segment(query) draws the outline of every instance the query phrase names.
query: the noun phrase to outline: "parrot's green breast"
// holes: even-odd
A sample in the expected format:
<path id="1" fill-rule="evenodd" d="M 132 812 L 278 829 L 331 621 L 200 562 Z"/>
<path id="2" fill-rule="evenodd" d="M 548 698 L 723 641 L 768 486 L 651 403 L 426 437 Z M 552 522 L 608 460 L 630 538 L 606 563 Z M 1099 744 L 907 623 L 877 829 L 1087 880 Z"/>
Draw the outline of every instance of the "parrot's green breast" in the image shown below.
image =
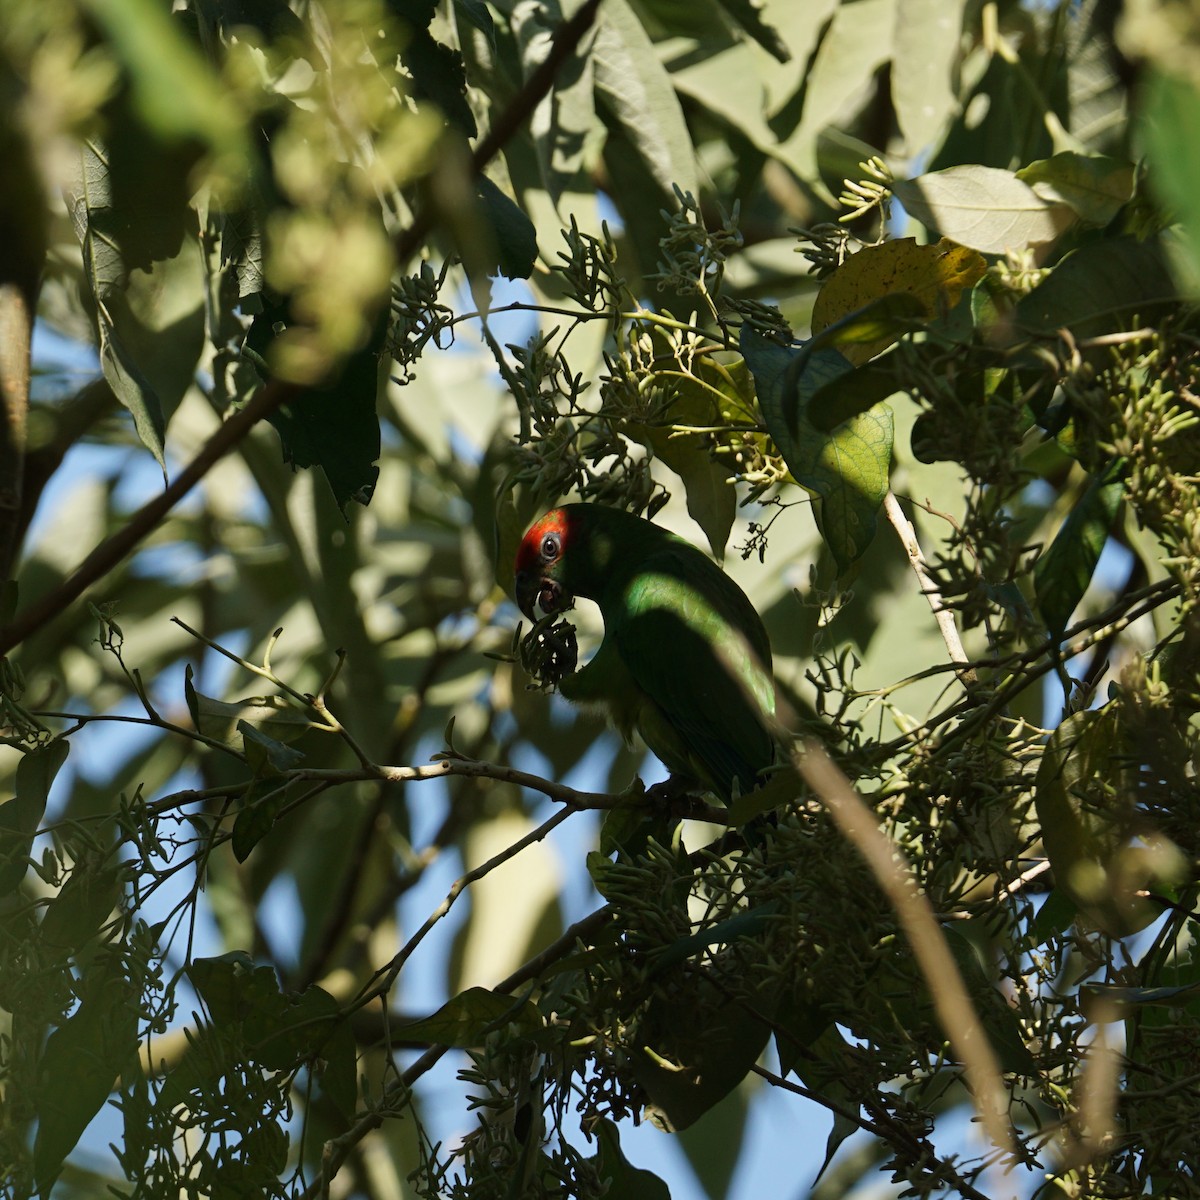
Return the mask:
<path id="1" fill-rule="evenodd" d="M 634 729 L 673 773 L 691 777 L 728 800 L 736 786 L 743 794 L 757 785 L 759 772 L 773 761 L 774 687 L 769 643 L 759 616 L 741 589 L 699 550 L 666 535 L 639 555 L 612 558 L 602 586 L 593 589 L 605 621 L 605 638 L 594 659 L 562 687 L 567 698 L 605 701 L 615 724 L 627 737 Z"/>

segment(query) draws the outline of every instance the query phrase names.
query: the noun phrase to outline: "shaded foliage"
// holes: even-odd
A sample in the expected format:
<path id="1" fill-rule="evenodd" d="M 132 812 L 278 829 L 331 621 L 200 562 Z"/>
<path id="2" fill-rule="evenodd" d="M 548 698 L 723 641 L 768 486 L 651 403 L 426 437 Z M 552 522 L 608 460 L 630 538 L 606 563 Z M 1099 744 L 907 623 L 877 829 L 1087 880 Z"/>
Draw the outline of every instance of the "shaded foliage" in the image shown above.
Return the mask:
<path id="1" fill-rule="evenodd" d="M 767 1093 L 806 1108 L 825 1154 L 815 1198 L 884 1172 L 902 1195 L 1008 1196 L 1007 1170 L 1037 1195 L 1180 1196 L 1195 1191 L 1200 998 L 1196 948 L 1200 540 L 1197 325 L 1197 28 L 1183 3 L 931 4 L 924 0 L 274 3 L 16 0 L 0 23 L 0 143 L 10 166 L 0 206 L 0 367 L 7 421 L 0 447 L 0 553 L 15 548 L 2 601 L 0 871 L 0 1154 L 7 1195 L 180 1194 L 664 1197 L 669 1186 L 625 1156 L 635 1121 L 674 1131 L 711 1196 L 726 1194 L 743 1136 Z M 820 743 L 854 784 L 933 913 L 951 967 L 941 979 L 920 968 L 889 885 L 831 816 L 831 798 L 788 767 L 730 808 L 639 783 L 644 757 L 553 692 L 598 640 L 594 612 L 520 631 L 511 594 L 513 550 L 533 516 L 567 495 L 643 513 L 706 541 L 764 614 L 798 769 Z M 994 1114 L 939 1003 L 959 977 L 1003 1108 Z M 197 489 L 159 520 L 137 501 L 201 460 Z M 219 461 L 210 440 L 255 403 L 266 416 Z M 946 1130 L 973 1105 L 997 1142 L 963 1148 Z M 60 588 L 89 554 L 101 582 L 70 603 Z"/>

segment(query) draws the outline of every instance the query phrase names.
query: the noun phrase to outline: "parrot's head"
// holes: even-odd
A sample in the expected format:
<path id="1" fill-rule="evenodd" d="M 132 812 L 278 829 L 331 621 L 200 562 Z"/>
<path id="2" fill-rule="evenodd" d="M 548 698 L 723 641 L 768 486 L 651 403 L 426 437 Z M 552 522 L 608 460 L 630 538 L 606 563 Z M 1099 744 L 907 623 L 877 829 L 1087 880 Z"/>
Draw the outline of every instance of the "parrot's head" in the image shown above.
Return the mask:
<path id="1" fill-rule="evenodd" d="M 541 616 L 565 611 L 572 606 L 573 597 L 566 585 L 566 552 L 572 541 L 576 523 L 572 513 L 560 508 L 545 513 L 526 533 L 519 547 L 515 562 L 515 589 L 518 605 L 527 618 L 535 621 Z"/>

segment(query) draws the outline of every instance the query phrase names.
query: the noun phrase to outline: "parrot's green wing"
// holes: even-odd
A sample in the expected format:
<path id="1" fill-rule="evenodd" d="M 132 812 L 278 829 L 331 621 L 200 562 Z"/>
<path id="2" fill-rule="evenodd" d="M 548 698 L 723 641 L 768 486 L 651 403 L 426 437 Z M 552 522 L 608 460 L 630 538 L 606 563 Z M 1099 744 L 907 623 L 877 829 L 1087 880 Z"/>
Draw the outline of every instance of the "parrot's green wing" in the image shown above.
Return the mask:
<path id="1" fill-rule="evenodd" d="M 736 778 L 743 793 L 754 787 L 759 770 L 772 763 L 774 695 L 769 646 L 761 621 L 745 595 L 717 566 L 692 547 L 675 545 L 647 558 L 624 587 L 620 604 L 606 613 L 606 625 L 626 668 L 650 704 L 643 703 L 637 726 L 647 744 L 673 770 L 692 774 L 728 798 Z"/>

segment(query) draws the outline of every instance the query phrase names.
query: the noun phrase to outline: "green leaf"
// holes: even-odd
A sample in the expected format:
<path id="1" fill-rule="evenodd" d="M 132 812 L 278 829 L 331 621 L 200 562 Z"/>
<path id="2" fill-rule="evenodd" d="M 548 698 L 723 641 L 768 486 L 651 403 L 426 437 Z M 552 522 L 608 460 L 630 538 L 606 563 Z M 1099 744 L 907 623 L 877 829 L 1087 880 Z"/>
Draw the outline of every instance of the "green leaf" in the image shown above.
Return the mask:
<path id="1" fill-rule="evenodd" d="M 826 432 L 883 402 L 896 393 L 901 388 L 889 356 L 881 360 L 874 360 L 836 376 L 816 389 L 807 406 L 807 417 L 815 428 Z"/>
<path id="2" fill-rule="evenodd" d="M 621 1149 L 617 1127 L 610 1121 L 606 1119 L 599 1122 L 595 1130 L 598 1141 L 598 1150 L 590 1161 L 596 1164 L 597 1177 L 607 1183 L 609 1195 L 626 1200 L 670 1200 L 669 1189 L 664 1181 L 649 1171 L 636 1167 L 626 1159 Z"/>
<path id="3" fill-rule="evenodd" d="M 339 379 L 325 386 L 305 388 L 268 417 L 280 435 L 284 459 L 297 468 L 320 467 L 344 515 L 351 501 L 367 506 L 371 499 L 380 472 L 375 464 L 382 451 L 376 405 L 380 372 L 379 350 L 386 322 L 381 319 L 371 344 L 352 354 L 343 366 Z M 279 309 L 263 311 L 253 322 L 246 342 L 262 356 L 275 334 L 274 325 L 285 317 Z"/>
<path id="4" fill-rule="evenodd" d="M 241 1019 L 241 998 L 245 987 L 240 981 L 245 977 L 275 978 L 275 972 L 269 967 L 255 967 L 253 960 L 247 952 L 238 950 L 219 956 L 194 959 L 186 969 L 189 979 L 208 1009 L 213 1021 L 218 1024 L 227 1023 Z M 278 993 L 277 979 L 273 990 Z"/>
<path id="5" fill-rule="evenodd" d="M 1099 155 L 1088 155 L 1067 151 L 1032 163 L 1016 172 L 1017 178 L 1028 184 L 1044 199 L 1053 203 L 1067 204 L 1086 225 L 1106 226 L 1134 195 L 1134 165 L 1126 161 Z"/>
<path id="6" fill-rule="evenodd" d="M 58 739 L 41 748 L 27 752 L 18 763 L 15 776 L 14 798 L 0 805 L 0 897 L 13 891 L 22 883 L 28 868 L 28 858 L 34 836 L 43 817 L 50 788 L 69 753 L 68 742 Z"/>
<path id="7" fill-rule="evenodd" d="M 1138 126 L 1151 165 L 1150 181 L 1155 192 L 1159 193 L 1181 225 L 1190 259 L 1189 288 L 1193 293 L 1200 284 L 1200 156 L 1196 155 L 1193 132 L 1200 124 L 1200 85 L 1192 78 L 1185 78 L 1159 68 L 1148 69 L 1138 108 Z"/>
<path id="8" fill-rule="evenodd" d="M 419 1021 L 392 1026 L 393 1041 L 424 1045 L 431 1044 L 466 1049 L 479 1046 L 489 1033 L 504 1025 L 515 1024 L 527 1034 L 534 1034 L 542 1028 L 542 1021 L 535 1006 L 527 1000 L 517 999 L 479 987 L 472 987 L 456 995 L 432 1015 Z"/>
<path id="9" fill-rule="evenodd" d="M 466 94 L 466 77 L 461 54 L 433 38 L 427 26 L 410 30 L 410 38 L 401 53 L 401 63 L 413 80 L 413 93 L 418 99 L 430 101 L 450 123 L 468 138 L 477 137 L 477 125 Z"/>
<path id="10" fill-rule="evenodd" d="M 248 143 L 243 118 L 232 91 L 227 88 L 184 33 L 182 23 L 155 0 L 88 0 L 85 6 L 92 19 L 103 29 L 116 56 L 128 72 L 137 113 L 150 131 L 165 141 L 199 140 L 216 154 L 249 160 Z"/>
<path id="11" fill-rule="evenodd" d="M 490 46 L 494 49 L 496 42 L 494 19 L 484 0 L 454 0 L 454 7 L 460 13 L 485 36 Z"/>
<path id="12" fill-rule="evenodd" d="M 892 413 L 885 406 L 860 414 L 828 434 L 815 427 L 807 418 L 807 405 L 820 386 L 851 370 L 849 362 L 835 350 L 819 350 L 813 353 L 781 346 L 746 326 L 741 334 L 741 348 L 753 375 L 765 423 L 797 483 L 821 497 L 817 523 L 841 573 L 845 572 L 866 548 L 875 532 L 876 517 L 888 487 L 893 431 Z"/>
<path id="13" fill-rule="evenodd" d="M 242 796 L 242 806 L 234 822 L 231 837 L 231 847 L 238 862 L 245 862 L 254 848 L 271 830 L 288 797 L 296 789 L 294 784 L 279 785 L 256 779 Z"/>
<path id="14" fill-rule="evenodd" d="M 131 413 L 140 440 L 154 455 L 165 475 L 165 419 L 159 398 L 137 364 L 126 351 L 115 329 L 102 315 L 98 325 L 100 364 L 105 378 L 120 403 Z"/>
<path id="15" fill-rule="evenodd" d="M 527 278 L 531 275 L 538 251 L 535 227 L 531 220 L 516 203 L 485 175 L 478 177 L 476 185 L 486 218 L 494 233 L 498 272 L 508 279 Z"/>
<path id="16" fill-rule="evenodd" d="M 700 191 L 691 136 L 673 86 L 649 37 L 627 0 L 606 0 L 600 9 L 593 53 L 597 97 L 621 126 L 665 198 L 672 196 L 672 184 L 695 196 Z"/>
<path id="17" fill-rule="evenodd" d="M 1036 779 L 1034 798 L 1044 847 L 1053 871 L 1056 887 L 1074 902 L 1091 923 L 1119 937 L 1136 932 L 1159 914 L 1136 893 L 1148 882 L 1138 849 L 1128 844 L 1133 830 L 1134 779 L 1129 779 L 1131 756 L 1115 709 L 1111 705 L 1105 709 L 1081 711 L 1063 720 L 1048 739 Z"/>
<path id="18" fill-rule="evenodd" d="M 1078 911 L 1078 907 L 1062 888 L 1054 888 L 1046 898 L 1037 913 L 1030 931 L 1031 945 L 1038 946 L 1045 944 L 1049 939 L 1066 931 L 1070 926 Z"/>
<path id="19" fill-rule="evenodd" d="M 199 731 L 201 727 L 200 722 L 200 713 L 197 693 L 194 686 L 194 670 L 192 664 L 188 662 L 185 666 L 184 690 L 186 706 L 195 729 Z"/>
<path id="20" fill-rule="evenodd" d="M 822 35 L 808 71 L 797 71 L 803 82 L 800 120 L 779 147 L 779 155 L 798 177 L 828 194 L 821 183 L 817 155 L 818 138 L 831 124 L 843 127 L 848 116 L 859 108 L 870 93 L 869 83 L 877 70 L 892 57 L 897 0 L 857 0 L 853 3 L 832 3 L 827 0 L 812 0 L 808 3 L 787 6 L 808 18 L 810 9 Z"/>
<path id="21" fill-rule="evenodd" d="M 630 422 L 628 428 L 630 433 L 653 451 L 656 456 L 679 477 L 684 485 L 689 513 L 704 531 L 715 556 L 723 558 L 736 513 L 737 498 L 730 466 L 712 454 L 711 439 L 707 435 L 673 432 L 672 426 L 707 428 L 720 424 L 722 419 L 711 385 L 704 380 L 689 377 L 671 383 L 669 401 L 661 411 L 661 420 L 653 424 Z M 699 373 L 703 369 L 698 363 L 694 369 Z"/>
<path id="22" fill-rule="evenodd" d="M 955 76 L 960 65 L 964 15 L 967 0 L 898 0 L 891 71 L 891 97 L 908 155 L 927 153 L 935 144 L 959 106 Z"/>
<path id="23" fill-rule="evenodd" d="M 89 141 L 80 150 L 81 167 L 78 191 L 70 201 L 72 221 L 82 249 L 84 273 L 95 302 L 101 370 L 118 400 L 132 415 L 139 437 L 165 471 L 165 420 L 160 400 L 133 358 L 129 354 L 113 321 L 111 304 L 128 284 L 127 253 L 136 253 L 134 232 L 138 226 L 129 213 L 115 208 L 109 158 L 99 142 Z"/>
<path id="24" fill-rule="evenodd" d="M 1034 570 L 1034 586 L 1038 605 L 1050 633 L 1056 639 L 1060 639 L 1087 588 L 1116 519 L 1123 493 L 1124 461 L 1118 459 L 1092 477 L 1047 550 L 1039 557 Z"/>
<path id="25" fill-rule="evenodd" d="M 1096 983 L 1086 983 L 1081 986 L 1080 993 L 1081 1006 L 1086 1015 L 1089 1011 L 1089 1003 L 1093 1010 L 1096 1002 L 1102 1001 L 1121 1009 L 1149 1006 L 1179 1007 L 1182 1002 L 1188 1002 L 1200 995 L 1200 981 L 1183 985 L 1155 987 L 1129 987 Z"/>
<path id="26" fill-rule="evenodd" d="M 611 854 L 619 853 L 631 860 L 644 852 L 648 837 L 662 834 L 662 817 L 649 810 L 644 804 L 630 803 L 616 806 L 606 811 L 600 828 L 598 857 L 606 862 Z"/>
<path id="27" fill-rule="evenodd" d="M 297 767 L 304 757 L 303 753 L 270 737 L 244 719 L 237 721 L 237 730 L 242 736 L 247 761 L 257 776 L 277 777 Z"/>
<path id="28" fill-rule="evenodd" d="M 827 324 L 814 325 L 814 335 L 801 350 L 802 359 L 822 349 L 835 347 L 842 351 L 842 357 L 852 364 L 865 361 L 907 333 L 913 332 L 928 313 L 925 304 L 918 296 L 906 291 L 897 291 L 874 298 L 861 307 Z M 796 374 L 802 373 L 803 366 L 795 367 Z"/>
<path id="29" fill-rule="evenodd" d="M 812 325 L 815 347 L 837 345 L 855 366 L 875 356 L 905 333 L 912 331 L 918 319 L 933 318 L 956 308 L 964 291 L 975 286 L 987 270 L 986 260 L 978 253 L 944 239 L 934 245 L 920 245 L 910 237 L 863 248 L 846 259 L 823 283 L 813 306 Z M 816 339 L 841 327 L 845 331 L 830 341 Z"/>
<path id="30" fill-rule="evenodd" d="M 780 63 L 787 63 L 791 61 L 791 53 L 776 28 L 765 21 L 760 0 L 717 0 L 718 4 L 744 31 L 750 37 Z"/>
<path id="31" fill-rule="evenodd" d="M 231 702 L 221 701 L 196 691 L 191 684 L 189 675 L 185 680 L 185 696 L 197 730 L 208 737 L 232 746 L 237 743 L 242 722 L 246 722 L 277 741 L 287 742 L 295 740 L 313 726 L 312 719 L 282 696 L 250 697 Z"/>
<path id="32" fill-rule="evenodd" d="M 1067 205 L 1045 200 L 1010 171 L 978 165 L 964 165 L 893 183 L 893 193 L 910 215 L 944 237 L 984 253 L 997 254 L 1047 244 L 1059 236 L 1074 221 L 1074 213 Z"/>
<path id="33" fill-rule="evenodd" d="M 98 956 L 79 983 L 80 1007 L 49 1036 L 39 1064 L 37 1090 L 38 1123 L 33 1152 L 35 1177 L 40 1194 L 47 1197 L 65 1159 L 113 1089 L 117 1079 L 137 1050 L 138 996 L 125 974 L 120 954 L 111 950 Z"/>
<path id="34" fill-rule="evenodd" d="M 186 969 L 187 975 L 204 1003 L 214 1026 L 241 1041 L 252 1061 L 272 1070 L 289 1070 L 299 1062 L 319 1055 L 344 1021 L 338 1004 L 328 992 L 314 985 L 301 992 L 282 992 L 275 969 L 268 966 L 255 966 L 247 953 L 238 950 L 218 957 L 195 959 Z"/>
<path id="35" fill-rule="evenodd" d="M 77 952 L 99 932 L 102 927 L 111 918 L 121 893 L 125 870 L 119 865 L 102 865 L 83 858 L 77 862 L 60 891 L 47 907 L 41 925 L 41 939 L 46 946 L 59 949 L 61 958 Z"/>
<path id="36" fill-rule="evenodd" d="M 1090 242 L 1063 259 L 1040 285 L 1018 302 L 1015 313 L 1018 328 L 1036 335 L 1055 335 L 1060 328 L 1069 328 L 1076 337 L 1088 337 L 1130 326 L 1131 321 L 1150 321 L 1166 307 L 1177 303 L 1178 293 L 1159 242 L 1123 237 Z"/>
<path id="37" fill-rule="evenodd" d="M 762 992 L 751 1005 L 737 1002 L 701 972 L 686 975 L 673 990 L 667 983 L 652 998 L 645 1018 L 635 1033 L 638 1049 L 632 1057 L 633 1073 L 650 1098 L 644 1114 L 653 1124 L 671 1133 L 691 1126 L 741 1082 L 764 1049 L 771 1032 L 769 1021 L 775 1006 L 774 993 Z"/>
<path id="38" fill-rule="evenodd" d="M 650 975 L 654 976 L 696 955 L 710 947 L 731 944 L 740 939 L 757 937 L 779 911 L 779 905 L 772 900 L 702 928 L 696 933 L 679 939 L 667 946 L 655 960 Z"/>
<path id="39" fill-rule="evenodd" d="M 107 312 L 128 362 L 135 363 L 138 377 L 156 398 L 167 424 L 193 381 L 205 341 L 205 278 L 200 250 L 194 238 L 186 237 L 176 255 L 151 262 L 146 269 L 131 269 L 126 288 L 108 298 Z"/>

